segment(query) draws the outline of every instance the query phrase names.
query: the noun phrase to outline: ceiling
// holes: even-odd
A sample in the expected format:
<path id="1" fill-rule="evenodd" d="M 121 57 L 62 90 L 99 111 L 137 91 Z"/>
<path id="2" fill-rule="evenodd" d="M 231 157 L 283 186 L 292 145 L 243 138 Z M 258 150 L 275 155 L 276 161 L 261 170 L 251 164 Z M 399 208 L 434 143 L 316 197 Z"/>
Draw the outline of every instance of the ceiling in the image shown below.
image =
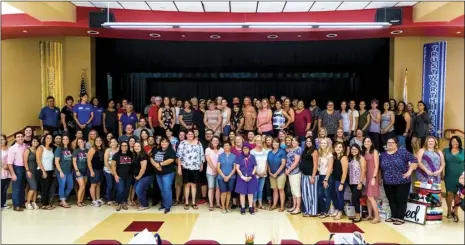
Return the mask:
<path id="1" fill-rule="evenodd" d="M 265 13 L 288 12 L 305 12 L 330 11 L 372 9 L 388 7 L 392 7 L 411 6 L 415 5 L 418 1 L 365 1 L 361 2 L 345 1 L 280 1 L 115 1 L 111 2 L 95 1 L 71 1 L 74 5 L 82 7 L 112 8 L 138 10 L 170 11 L 183 12 L 222 12 L 245 13 Z"/>

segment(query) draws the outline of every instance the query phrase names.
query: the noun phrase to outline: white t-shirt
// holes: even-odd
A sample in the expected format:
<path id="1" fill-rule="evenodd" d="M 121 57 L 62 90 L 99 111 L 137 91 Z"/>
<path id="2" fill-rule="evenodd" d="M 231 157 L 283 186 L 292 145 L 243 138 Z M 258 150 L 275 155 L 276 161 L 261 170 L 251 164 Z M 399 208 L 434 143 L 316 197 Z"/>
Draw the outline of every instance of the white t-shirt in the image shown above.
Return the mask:
<path id="1" fill-rule="evenodd" d="M 265 178 L 267 175 L 266 168 L 267 162 L 267 158 L 269 150 L 262 149 L 261 151 L 256 151 L 256 149 L 252 149 L 254 150 L 251 150 L 250 154 L 254 156 L 256 160 L 257 164 L 257 173 L 264 174 L 265 174 Z M 257 178 L 259 178 L 258 175 Z"/>
<path id="2" fill-rule="evenodd" d="M 43 167 L 44 167 L 45 171 L 50 171 L 54 170 L 54 161 L 55 159 L 54 154 L 52 149 L 48 150 L 45 147 L 41 146 L 43 148 L 42 157 L 41 159 Z M 38 169 L 40 169 L 39 166 Z"/>
<path id="3" fill-rule="evenodd" d="M 211 165 L 207 165 L 207 174 L 212 175 L 216 175 L 217 173 L 217 167 L 218 159 L 219 155 L 223 153 L 224 152 L 223 148 L 221 148 L 216 152 L 209 147 L 205 150 L 205 157 L 207 157 L 207 155 L 210 159 L 212 164 L 215 168 L 214 170 L 209 166 Z"/>
<path id="4" fill-rule="evenodd" d="M 356 129 L 356 123 L 355 123 L 359 116 L 359 112 L 356 110 L 352 110 L 354 111 L 350 111 L 352 116 L 352 126 L 351 131 L 355 131 Z"/>

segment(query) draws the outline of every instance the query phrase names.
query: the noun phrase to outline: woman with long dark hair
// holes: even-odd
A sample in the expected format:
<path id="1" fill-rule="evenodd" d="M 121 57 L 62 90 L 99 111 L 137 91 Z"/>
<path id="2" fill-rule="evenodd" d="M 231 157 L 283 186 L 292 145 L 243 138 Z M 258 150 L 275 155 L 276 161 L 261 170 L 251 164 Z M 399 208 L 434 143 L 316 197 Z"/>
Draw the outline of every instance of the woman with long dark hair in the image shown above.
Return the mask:
<path id="1" fill-rule="evenodd" d="M 334 220 L 338 220 L 342 219 L 343 215 L 344 203 L 344 192 L 347 185 L 347 180 L 349 163 L 348 158 L 346 152 L 346 146 L 341 142 L 336 142 L 334 145 L 334 154 L 333 152 L 334 158 L 333 169 L 331 177 L 333 178 L 334 184 L 334 194 L 335 192 L 333 203 L 335 208 L 335 212 L 330 216 L 334 217 Z"/>
<path id="2" fill-rule="evenodd" d="M 378 176 L 379 170 L 379 152 L 375 149 L 371 138 L 366 137 L 363 139 L 362 150 L 362 155 L 364 156 L 366 163 L 366 194 L 368 198 L 368 204 L 367 202 L 368 212 L 368 216 L 363 220 L 371 220 L 370 223 L 375 224 L 380 222 L 378 204 L 376 200 L 380 194 L 379 184 L 380 186 L 380 177 Z"/>
<path id="3" fill-rule="evenodd" d="M 244 116 L 240 104 L 233 104 L 233 106 L 231 118 L 231 130 L 235 132 L 238 136 L 241 133 L 244 125 Z"/>
<path id="4" fill-rule="evenodd" d="M 155 172 L 158 185 L 160 189 L 161 193 L 162 200 L 160 210 L 164 210 L 165 215 L 171 211 L 173 195 L 172 191 L 172 187 L 175 175 L 175 166 L 176 154 L 168 139 L 163 137 L 160 142 L 160 147 L 152 153 L 152 158 L 150 158 L 150 162 L 153 167 Z"/>
<path id="5" fill-rule="evenodd" d="M 390 110 L 388 101 L 383 104 L 383 109 L 384 109 L 383 113 L 381 115 L 381 123 L 380 128 L 383 150 L 386 146 L 386 140 L 392 137 L 395 137 L 394 127 L 395 121 L 395 116 L 394 112 Z"/>
<path id="6" fill-rule="evenodd" d="M 24 165 L 26 172 L 26 179 L 29 185 L 29 190 L 27 194 L 26 205 L 26 209 L 30 210 L 39 208 L 36 203 L 38 187 L 38 181 L 39 181 L 38 177 L 40 177 L 38 174 L 38 164 L 36 158 L 36 154 L 40 144 L 38 137 L 33 137 L 30 147 L 24 151 L 23 158 Z M 53 153 L 51 153 L 51 159 L 53 164 Z"/>
<path id="7" fill-rule="evenodd" d="M 163 102 L 159 110 L 158 111 L 158 118 L 161 128 L 163 128 L 163 134 L 166 129 L 173 129 L 175 124 L 176 118 L 175 119 L 176 113 L 176 112 L 174 108 L 170 105 L 170 98 L 168 97 L 164 97 Z"/>
<path id="8" fill-rule="evenodd" d="M 61 125 L 64 132 L 72 139 L 74 139 L 76 132 L 76 123 L 74 119 L 73 112 L 73 106 L 74 100 L 72 96 L 67 96 L 65 99 L 65 106 L 62 107 L 60 115 L 61 117 Z"/>
<path id="9" fill-rule="evenodd" d="M 133 177 L 132 176 L 132 163 L 133 155 L 129 148 L 128 142 L 124 141 L 121 142 L 119 151 L 113 155 L 111 166 L 116 185 L 117 192 L 116 199 L 117 204 L 116 211 L 120 211 L 121 209 L 128 210 L 127 202 L 129 193 L 129 189 L 131 185 Z"/>
<path id="10" fill-rule="evenodd" d="M 393 112 L 397 112 L 396 111 L 398 107 L 398 105 L 395 99 L 391 98 L 388 103 L 389 105 L 389 110 Z"/>
<path id="11" fill-rule="evenodd" d="M 464 171 L 464 151 L 462 147 L 462 140 L 457 136 L 452 136 L 449 142 L 449 147 L 443 150 L 443 154 L 445 158 L 445 172 L 444 176 L 445 184 L 447 195 L 446 199 L 448 211 L 447 214 L 447 218 L 449 219 L 453 218 L 455 222 L 459 221 L 457 210 L 457 206 L 452 210 L 452 203 L 458 190 L 457 185 L 457 181 L 460 177 Z"/>
<path id="12" fill-rule="evenodd" d="M 365 185 L 366 171 L 366 161 L 362 155 L 362 151 L 358 145 L 355 144 L 350 146 L 349 163 L 349 184 L 352 194 L 351 198 L 351 202 L 355 209 L 356 215 L 354 219 L 353 218 L 353 223 L 357 223 L 361 221 L 360 208 L 360 199 L 362 194 L 363 186 Z"/>
<path id="13" fill-rule="evenodd" d="M 112 159 L 115 154 L 119 151 L 118 142 L 116 138 L 112 138 L 109 142 L 109 146 L 110 147 L 105 150 L 104 159 L 104 169 L 103 173 L 105 177 L 105 182 L 106 186 L 105 191 L 105 201 L 106 201 L 108 205 L 112 205 L 117 204 L 113 201 L 115 201 L 115 180 L 113 176 L 111 164 L 112 164 Z"/>
<path id="14" fill-rule="evenodd" d="M 46 134 L 42 143 L 42 145 L 37 147 L 36 153 L 36 159 L 38 167 L 41 173 L 37 173 L 37 178 L 40 182 L 41 189 L 41 193 L 42 209 L 50 210 L 54 208 L 50 202 L 51 197 L 50 192 L 51 187 L 54 180 L 54 164 L 55 158 L 52 146 L 53 140 L 51 134 Z"/>
<path id="15" fill-rule="evenodd" d="M 66 201 L 73 188 L 73 171 L 72 173 L 73 165 L 73 155 L 70 143 L 69 137 L 65 135 L 62 140 L 63 145 L 55 150 L 55 164 L 57 179 L 58 179 L 59 189 L 60 206 L 64 208 L 70 208 L 69 204 Z M 78 140 L 79 144 L 78 144 L 80 148 L 84 148 L 84 144 L 82 139 Z M 42 195 L 42 199 L 46 198 L 48 195 Z M 49 175 L 47 170 L 47 174 L 42 176 L 47 177 Z M 40 188 L 46 188 L 43 184 Z"/>
<path id="16" fill-rule="evenodd" d="M 100 196 L 101 187 L 100 189 L 103 172 L 103 170 L 105 163 L 105 157 L 104 159 L 105 151 L 105 147 L 103 143 L 103 139 L 101 137 L 97 137 L 94 145 L 88 152 L 87 165 L 89 172 L 89 179 L 91 184 L 89 190 L 92 200 L 92 206 L 99 207 L 104 203 Z"/>
<path id="17" fill-rule="evenodd" d="M 342 127 L 344 134 L 345 139 L 348 140 L 349 138 L 353 122 L 351 113 L 349 109 L 347 107 L 347 103 L 346 101 L 342 101 L 341 104 L 340 109 L 341 107 L 340 113 L 342 117 Z"/>
<path id="18" fill-rule="evenodd" d="M 192 105 L 191 101 L 187 100 L 184 103 L 184 108 L 180 111 L 179 115 L 180 129 L 181 131 L 185 131 L 193 128 L 193 121 L 194 113 L 191 107 L 192 107 Z"/>
<path id="19" fill-rule="evenodd" d="M 104 133 L 112 133 L 115 138 L 117 138 L 118 134 L 118 114 L 116 109 L 115 108 L 115 101 L 111 98 L 108 102 L 107 107 L 108 108 L 103 111 L 103 127 Z"/>
<path id="20" fill-rule="evenodd" d="M 104 131 L 103 130 L 103 112 L 104 110 L 100 104 L 100 103 L 96 97 L 95 97 L 91 99 L 91 104 L 93 107 L 94 116 L 91 123 L 93 129 L 97 131 L 99 135 L 103 135 Z"/>
<path id="21" fill-rule="evenodd" d="M 301 213 L 301 173 L 299 167 L 299 163 L 301 158 L 302 150 L 300 147 L 300 143 L 298 137 L 292 137 L 291 143 L 286 150 L 287 152 L 287 157 L 285 174 L 288 176 L 291 189 L 293 205 L 288 211 L 291 215 L 296 215 Z"/>
<path id="22" fill-rule="evenodd" d="M 85 148 L 84 141 L 83 139 L 77 139 L 77 148 L 73 151 L 72 155 L 73 159 L 74 175 L 79 187 L 77 193 L 77 201 L 76 205 L 79 207 L 85 207 L 84 199 L 85 193 L 85 189 L 87 182 L 87 169 L 88 149 Z"/>
<path id="23" fill-rule="evenodd" d="M 134 146 L 133 163 L 133 173 L 135 181 L 134 189 L 136 193 L 139 200 L 140 205 L 138 208 L 139 212 L 144 210 L 149 209 L 149 205 L 147 197 L 147 191 L 148 187 L 152 184 L 153 180 L 153 169 L 152 164 L 149 163 L 148 156 L 144 150 L 140 142 L 136 142 Z"/>
<path id="24" fill-rule="evenodd" d="M 285 130 L 287 134 L 292 135 L 294 134 L 294 126 L 295 116 L 295 112 L 291 105 L 291 102 L 289 98 L 285 98 L 283 102 L 283 110 L 289 115 L 289 119 L 287 121 L 286 119 L 286 124 L 284 126 L 284 130 Z"/>
<path id="25" fill-rule="evenodd" d="M 430 118 L 427 111 L 428 111 L 424 102 L 423 101 L 419 101 L 417 105 L 418 109 L 418 111 L 415 118 L 412 136 L 412 146 L 415 154 L 421 147 L 423 147 L 425 143 L 426 137 L 430 134 L 429 129 Z"/>
<path id="26" fill-rule="evenodd" d="M 405 147 L 406 145 L 406 139 L 410 131 L 410 127 L 411 123 L 410 122 L 411 118 L 410 113 L 408 113 L 406 104 L 402 101 L 399 101 L 397 105 L 397 110 L 395 114 L 394 132 L 398 139 L 400 147 Z"/>
<path id="27" fill-rule="evenodd" d="M 220 193 L 219 188 L 217 185 L 218 181 L 217 176 L 218 178 L 218 173 L 217 169 L 218 159 L 219 155 L 223 153 L 224 151 L 220 144 L 220 138 L 214 135 L 208 147 L 205 151 L 205 156 L 207 163 L 207 171 L 206 173 L 208 185 L 208 190 L 209 210 L 212 211 L 214 210 L 214 198 L 216 201 L 217 207 L 221 207 L 220 200 Z"/>
<path id="28" fill-rule="evenodd" d="M 302 179 L 301 183 L 302 187 L 302 209 L 304 217 L 315 217 L 318 212 L 317 186 L 318 180 L 318 150 L 314 147 L 312 137 L 307 137 L 305 141 L 305 147 L 302 153 L 302 159 L 299 164 L 299 168 L 302 175 Z"/>

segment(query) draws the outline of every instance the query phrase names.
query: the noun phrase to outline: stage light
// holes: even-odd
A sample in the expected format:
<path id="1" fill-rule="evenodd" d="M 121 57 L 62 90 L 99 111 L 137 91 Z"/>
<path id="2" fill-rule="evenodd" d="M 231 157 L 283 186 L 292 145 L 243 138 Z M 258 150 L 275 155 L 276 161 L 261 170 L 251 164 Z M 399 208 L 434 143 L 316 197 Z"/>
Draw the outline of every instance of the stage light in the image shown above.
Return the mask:
<path id="1" fill-rule="evenodd" d="M 403 31 L 401 30 L 393 30 L 395 31 L 391 31 L 391 34 L 395 35 L 403 33 Z"/>
<path id="2" fill-rule="evenodd" d="M 457 34 L 461 34 L 461 32 L 459 31 L 457 32 L 455 33 Z"/>
<path id="3" fill-rule="evenodd" d="M 100 33 L 97 31 L 90 30 L 86 32 L 89 34 L 94 35 L 96 35 Z"/>
<path id="4" fill-rule="evenodd" d="M 330 33 L 332 34 L 327 34 L 326 37 L 331 38 L 337 37 L 338 35 L 334 33 Z"/>
<path id="5" fill-rule="evenodd" d="M 157 33 L 152 33 L 148 35 L 151 37 L 157 38 L 162 36 L 161 35 Z"/>
<path id="6" fill-rule="evenodd" d="M 219 39 L 222 37 L 219 35 L 211 35 L 210 38 L 213 39 Z"/>
<path id="7" fill-rule="evenodd" d="M 25 33 L 29 32 L 26 30 L 21 31 L 24 33 Z"/>
<path id="8" fill-rule="evenodd" d="M 270 39 L 277 39 L 278 37 L 278 35 L 277 35 L 271 34 L 273 35 L 268 35 L 267 38 Z"/>

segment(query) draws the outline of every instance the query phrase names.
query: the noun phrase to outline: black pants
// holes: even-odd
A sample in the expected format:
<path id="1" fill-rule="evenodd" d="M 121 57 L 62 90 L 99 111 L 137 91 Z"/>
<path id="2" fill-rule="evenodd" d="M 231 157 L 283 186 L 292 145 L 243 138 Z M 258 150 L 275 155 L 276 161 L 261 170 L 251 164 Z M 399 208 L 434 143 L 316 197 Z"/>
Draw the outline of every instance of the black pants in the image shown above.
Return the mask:
<path id="1" fill-rule="evenodd" d="M 7 179 L 2 179 L 1 182 L 1 207 L 4 207 L 6 203 L 7 199 L 7 194 L 8 190 L 11 180 L 11 178 Z"/>
<path id="2" fill-rule="evenodd" d="M 412 142 L 412 138 L 411 136 L 407 136 L 405 142 L 407 151 L 411 152 L 412 153 L 413 153 Z"/>
<path id="3" fill-rule="evenodd" d="M 351 193 L 351 202 L 354 207 L 356 213 L 359 214 L 360 214 L 360 200 L 362 193 L 363 188 L 360 190 L 357 189 L 357 185 L 350 185 Z"/>
<path id="4" fill-rule="evenodd" d="M 407 207 L 407 203 L 410 190 L 411 182 L 406 183 L 398 185 L 392 185 L 384 184 L 384 187 L 387 198 L 388 199 L 391 211 L 392 218 L 400 219 L 403 220 L 404 218 Z"/>
<path id="5" fill-rule="evenodd" d="M 177 137 L 179 136 L 180 128 L 180 124 L 175 124 L 173 128 L 173 134 L 176 138 Z"/>
<path id="6" fill-rule="evenodd" d="M 381 148 L 380 135 L 379 133 L 369 132 L 369 136 L 372 140 L 374 147 L 374 148 L 380 152 L 381 152 Z"/>
<path id="7" fill-rule="evenodd" d="M 119 135 L 118 134 L 118 128 L 116 127 L 110 128 L 112 127 L 107 127 L 107 132 L 112 134 L 114 138 L 115 138 L 117 139 Z M 105 136 L 106 138 L 106 135 Z"/>
<path id="8" fill-rule="evenodd" d="M 91 129 L 92 129 L 91 126 L 87 126 L 83 129 L 82 130 L 83 134 L 83 138 L 86 139 L 88 139 L 88 135 Z"/>
<path id="9" fill-rule="evenodd" d="M 52 170 L 50 171 L 46 171 L 47 175 L 46 179 L 42 177 L 41 171 L 39 171 L 40 178 L 39 180 L 41 187 L 41 200 L 43 205 L 45 206 L 49 205 L 54 193 L 52 195 L 51 192 L 51 188 L 54 180 L 53 173 L 54 171 Z"/>
<path id="10" fill-rule="evenodd" d="M 155 127 L 154 128 L 154 137 L 159 136 L 166 137 L 165 129 L 159 126 Z"/>

